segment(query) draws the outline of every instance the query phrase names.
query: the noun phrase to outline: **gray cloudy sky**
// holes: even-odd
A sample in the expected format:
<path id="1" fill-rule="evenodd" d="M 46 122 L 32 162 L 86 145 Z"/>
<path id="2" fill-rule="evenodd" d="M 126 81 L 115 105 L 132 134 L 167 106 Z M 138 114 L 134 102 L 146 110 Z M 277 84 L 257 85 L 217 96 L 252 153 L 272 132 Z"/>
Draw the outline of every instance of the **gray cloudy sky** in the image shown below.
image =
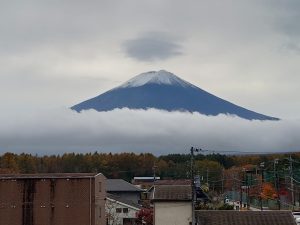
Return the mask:
<path id="1" fill-rule="evenodd" d="M 273 150 L 299 148 L 300 144 L 292 135 L 288 143 L 284 142 L 276 145 L 270 140 L 287 130 L 295 131 L 299 124 L 300 103 L 298 91 L 300 80 L 300 2 L 296 0 L 228 0 L 220 1 L 214 0 L 200 1 L 159 0 L 145 1 L 138 0 L 122 1 L 109 0 L 105 1 L 53 0 L 46 1 L 1 1 L 0 14 L 0 94 L 1 107 L 0 152 L 8 150 L 17 151 L 37 151 L 42 148 L 46 152 L 87 149 L 100 145 L 114 151 L 120 151 L 124 147 L 138 151 L 146 151 L 156 142 L 156 152 L 173 147 L 153 134 L 153 130 L 142 132 L 143 137 L 135 138 L 134 131 L 127 136 L 120 131 L 127 133 L 128 121 L 117 124 L 109 124 L 103 119 L 109 116 L 118 117 L 119 113 L 74 115 L 67 110 L 61 110 L 81 101 L 99 94 L 124 82 L 133 76 L 146 71 L 164 69 L 174 73 L 186 80 L 216 95 L 239 105 L 267 115 L 283 118 L 285 121 L 267 138 L 269 145 L 263 143 L 260 149 Z M 184 123 L 183 116 L 177 121 L 170 115 L 169 123 L 160 128 L 165 135 L 184 135 L 175 131 Z M 96 120 L 99 127 L 106 127 L 114 137 L 115 143 L 92 126 L 87 127 L 87 115 Z M 257 136 L 251 134 L 256 132 L 257 126 L 247 128 L 249 140 L 245 137 L 239 137 L 245 149 L 260 148 L 250 144 Z M 139 129 L 145 130 L 149 122 L 162 112 L 149 112 L 142 113 Z M 84 136 L 82 142 L 69 143 L 81 133 L 80 124 L 89 131 L 90 137 Z M 69 124 L 61 123 L 50 124 L 51 118 L 59 119 L 70 117 Z M 223 141 L 222 136 L 212 132 L 217 125 L 211 125 L 209 133 Z M 229 122 L 223 122 L 218 118 L 214 118 L 219 127 L 229 126 Z M 191 144 L 196 139 L 190 139 L 181 139 L 182 146 Z M 228 137 L 228 146 L 232 146 L 237 140 Z M 126 118 L 122 113 L 132 114 L 136 111 L 125 110 L 120 114 Z M 92 145 L 93 141 L 103 140 Z M 74 124 L 75 132 L 70 124 Z M 35 130 L 42 130 L 41 134 Z M 275 129 L 268 128 L 270 132 Z"/>

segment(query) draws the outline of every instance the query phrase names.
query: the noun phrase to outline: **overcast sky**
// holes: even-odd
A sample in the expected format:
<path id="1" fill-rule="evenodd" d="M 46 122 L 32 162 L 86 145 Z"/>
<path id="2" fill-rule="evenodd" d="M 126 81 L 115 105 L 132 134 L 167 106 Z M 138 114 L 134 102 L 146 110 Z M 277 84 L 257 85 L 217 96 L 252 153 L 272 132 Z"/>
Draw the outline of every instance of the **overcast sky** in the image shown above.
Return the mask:
<path id="1" fill-rule="evenodd" d="M 255 148 L 263 151 L 300 150 L 300 143 L 292 132 L 299 131 L 300 105 L 299 97 L 300 71 L 300 0 L 232 0 L 182 1 L 177 0 L 87 1 L 68 0 L 29 1 L 1 1 L 0 14 L 0 98 L 1 105 L 0 153 L 6 151 L 45 153 L 68 151 L 89 151 L 99 147 L 104 150 L 115 151 L 129 150 L 148 151 L 152 146 L 157 153 L 170 151 L 175 145 L 169 137 L 180 137 L 180 148 L 176 142 L 176 152 L 201 140 L 201 144 L 213 148 L 223 149 L 220 145 L 213 145 L 216 139 L 226 143 L 227 149 L 233 148 L 250 150 Z M 176 116 L 158 111 L 145 112 L 125 110 L 103 114 L 92 112 L 77 115 L 66 108 L 108 90 L 144 71 L 165 69 L 209 92 L 243 107 L 268 115 L 283 118 L 277 125 L 262 124 L 258 122 L 251 123 L 235 118 L 207 118 L 200 115 L 186 115 Z M 232 127 L 231 123 L 236 124 L 236 130 L 245 131 L 245 136 L 236 131 L 231 138 L 212 131 L 222 128 Z M 191 118 L 198 122 L 197 134 L 184 137 L 183 133 L 175 132 L 185 124 L 188 131 L 192 125 Z M 260 138 L 256 131 L 261 128 L 271 133 L 268 137 Z M 129 129 L 134 122 L 143 132 L 136 136 L 136 130 Z M 149 121 L 155 121 L 161 132 L 155 133 L 156 127 L 148 127 Z M 103 127 L 110 131 L 110 136 L 98 131 L 95 127 Z M 274 142 L 270 141 L 289 132 L 294 135 L 289 136 Z M 109 124 L 104 118 L 116 118 Z M 50 119 L 56 119 L 62 123 L 54 123 Z M 160 123 L 160 118 L 165 118 L 166 123 Z M 121 122 L 119 116 L 128 120 Z M 240 142 L 235 141 L 238 133 Z M 82 135 L 82 142 L 77 140 Z M 141 121 L 133 120 L 134 116 Z M 75 145 L 70 143 L 76 139 Z M 251 145 L 256 140 L 256 145 Z"/>

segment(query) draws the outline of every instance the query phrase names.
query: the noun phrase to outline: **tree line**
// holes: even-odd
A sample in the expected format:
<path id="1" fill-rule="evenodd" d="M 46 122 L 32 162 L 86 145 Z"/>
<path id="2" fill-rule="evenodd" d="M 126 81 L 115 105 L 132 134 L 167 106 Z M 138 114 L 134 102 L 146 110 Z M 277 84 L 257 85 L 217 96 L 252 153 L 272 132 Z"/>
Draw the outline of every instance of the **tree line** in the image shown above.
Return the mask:
<path id="1" fill-rule="evenodd" d="M 97 152 L 91 153 L 67 153 L 60 155 L 34 155 L 26 153 L 17 154 L 8 152 L 0 155 L 0 173 L 77 173 L 100 172 L 109 178 L 121 178 L 129 181 L 135 176 L 152 176 L 154 165 L 157 175 L 163 178 L 182 179 L 186 179 L 190 178 L 190 154 L 172 154 L 157 156 L 150 153 L 142 153 L 138 154 L 134 153 L 101 153 Z M 201 154 L 195 155 L 195 172 L 200 176 L 203 181 L 208 181 L 215 182 L 217 186 L 221 184 L 216 181 L 223 179 L 224 171 L 228 171 L 248 165 L 258 165 L 262 162 L 270 162 L 276 158 L 286 158 L 290 154 L 271 154 L 249 155 Z M 300 153 L 293 153 L 292 156 L 294 160 L 300 160 Z"/>

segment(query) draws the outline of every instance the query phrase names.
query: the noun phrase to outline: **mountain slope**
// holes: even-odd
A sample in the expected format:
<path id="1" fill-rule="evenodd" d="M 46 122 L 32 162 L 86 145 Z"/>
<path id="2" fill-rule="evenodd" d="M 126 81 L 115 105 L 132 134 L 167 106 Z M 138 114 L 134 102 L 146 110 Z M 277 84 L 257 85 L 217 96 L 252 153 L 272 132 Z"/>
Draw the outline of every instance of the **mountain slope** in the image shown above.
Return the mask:
<path id="1" fill-rule="evenodd" d="M 238 106 L 213 95 L 183 80 L 171 73 L 162 70 L 157 72 L 152 71 L 150 72 L 141 74 L 128 81 L 122 85 L 93 98 L 73 106 L 72 109 L 78 112 L 83 110 L 94 109 L 98 111 L 109 111 L 118 108 L 143 109 L 153 108 L 171 111 L 179 111 L 198 112 L 207 115 L 230 114 L 235 115 L 250 120 L 279 120 L 276 118 L 257 113 Z"/>

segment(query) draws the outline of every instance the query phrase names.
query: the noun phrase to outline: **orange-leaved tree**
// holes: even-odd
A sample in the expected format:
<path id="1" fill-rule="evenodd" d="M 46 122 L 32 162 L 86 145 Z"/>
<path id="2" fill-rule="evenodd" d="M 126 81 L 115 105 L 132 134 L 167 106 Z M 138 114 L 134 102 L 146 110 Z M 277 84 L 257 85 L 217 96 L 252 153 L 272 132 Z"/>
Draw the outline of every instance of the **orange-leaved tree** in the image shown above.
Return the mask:
<path id="1" fill-rule="evenodd" d="M 261 195 L 262 199 L 273 199 L 277 198 L 277 194 L 275 189 L 272 183 L 266 182 L 267 183 L 263 183 L 262 191 Z"/>

